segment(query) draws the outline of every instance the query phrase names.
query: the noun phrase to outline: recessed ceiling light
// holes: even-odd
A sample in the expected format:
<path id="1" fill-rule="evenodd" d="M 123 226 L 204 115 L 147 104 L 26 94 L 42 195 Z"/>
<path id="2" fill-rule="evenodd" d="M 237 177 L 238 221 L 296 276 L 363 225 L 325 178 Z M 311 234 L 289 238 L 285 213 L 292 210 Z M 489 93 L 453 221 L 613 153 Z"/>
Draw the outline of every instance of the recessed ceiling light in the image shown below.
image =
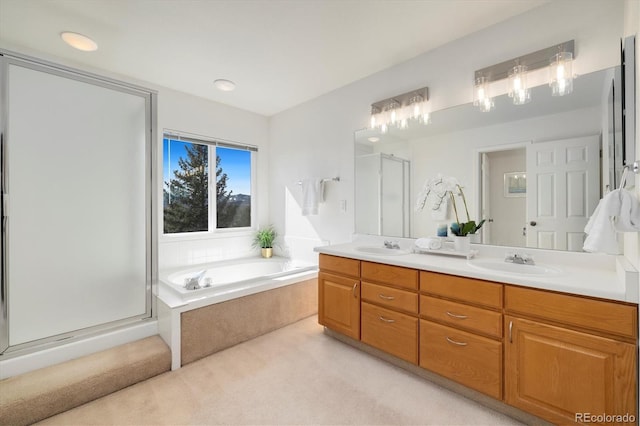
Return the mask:
<path id="1" fill-rule="evenodd" d="M 378 137 L 372 136 L 374 137 L 370 137 L 369 136 L 368 141 L 372 142 L 376 142 L 380 141 L 380 138 Z"/>
<path id="2" fill-rule="evenodd" d="M 90 38 L 81 34 L 72 32 L 62 32 L 60 35 L 63 40 L 69 45 L 79 50 L 84 51 L 94 51 L 98 49 L 98 46 L 96 42 Z"/>
<path id="3" fill-rule="evenodd" d="M 214 81 L 214 84 L 216 88 L 222 91 L 232 91 L 235 89 L 236 85 L 234 82 L 226 79 L 218 79 Z"/>

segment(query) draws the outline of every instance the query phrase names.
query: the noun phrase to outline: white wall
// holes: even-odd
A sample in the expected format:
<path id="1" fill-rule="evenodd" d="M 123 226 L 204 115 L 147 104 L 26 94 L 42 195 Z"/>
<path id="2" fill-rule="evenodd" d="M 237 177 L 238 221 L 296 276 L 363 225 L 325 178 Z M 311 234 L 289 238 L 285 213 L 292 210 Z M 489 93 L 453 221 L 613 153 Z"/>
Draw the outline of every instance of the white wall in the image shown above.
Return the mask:
<path id="1" fill-rule="evenodd" d="M 162 165 L 162 130 L 169 129 L 258 146 L 257 188 L 253 188 L 257 205 L 258 225 L 269 224 L 269 188 L 268 184 L 269 168 L 268 118 L 263 116 L 149 83 L 86 66 L 41 52 L 26 49 L 13 45 L 2 45 L 3 48 L 32 57 L 124 82 L 141 86 L 158 92 L 157 128 L 158 132 L 155 139 L 158 152 L 156 167 L 161 177 Z M 251 247 L 253 232 L 240 233 L 226 232 L 214 237 L 163 237 L 161 223 L 157 222 L 159 238 L 159 268 L 165 268 L 257 254 Z M 159 178 L 157 195 L 160 207 L 162 204 L 162 182 Z M 160 210 L 158 217 L 163 216 Z"/>
<path id="2" fill-rule="evenodd" d="M 619 42 L 622 35 L 624 0 L 554 2 L 419 56 L 411 60 L 353 83 L 296 107 L 273 116 L 270 120 L 270 216 L 275 224 L 293 238 L 325 240 L 335 243 L 349 241 L 354 229 L 353 194 L 353 131 L 367 126 L 370 103 L 426 85 L 430 87 L 430 102 L 432 111 L 472 101 L 472 79 L 475 70 L 574 38 L 576 45 L 575 73 L 582 74 L 619 65 Z M 299 203 L 302 195 L 294 183 L 302 178 L 314 176 L 330 177 L 339 174 L 342 182 L 327 186 L 326 200 L 317 216 L 302 217 L 297 209 L 285 208 L 285 199 Z M 346 200 L 346 212 L 340 212 L 340 200 Z"/>
<path id="3" fill-rule="evenodd" d="M 268 119 L 260 115 L 220 104 L 190 95 L 159 87 L 158 102 L 158 130 L 170 129 L 259 146 L 258 156 L 256 188 L 252 188 L 252 201 L 258 203 L 258 224 L 264 225 L 268 224 L 269 203 L 268 168 Z M 179 236 L 163 235 L 160 228 L 159 267 L 163 268 L 202 263 L 218 260 L 247 256 L 258 252 L 251 247 L 254 232 L 222 232 L 212 237 Z M 161 153 L 162 135 L 158 135 L 159 153 Z M 158 158 L 157 169 L 162 171 L 162 159 Z M 159 188 L 158 197 L 162 201 L 162 188 Z"/>

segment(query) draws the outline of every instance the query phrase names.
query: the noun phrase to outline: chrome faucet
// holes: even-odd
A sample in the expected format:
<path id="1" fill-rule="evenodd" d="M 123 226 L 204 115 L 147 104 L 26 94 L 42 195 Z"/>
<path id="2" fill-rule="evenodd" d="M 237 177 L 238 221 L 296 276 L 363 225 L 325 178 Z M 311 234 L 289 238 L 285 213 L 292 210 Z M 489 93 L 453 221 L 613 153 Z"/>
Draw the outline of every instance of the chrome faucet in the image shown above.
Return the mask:
<path id="1" fill-rule="evenodd" d="M 185 278 L 184 284 L 184 288 L 188 290 L 196 290 L 201 288 L 200 282 L 206 273 L 206 270 L 203 270 L 190 277 Z M 210 282 L 209 285 L 210 287 Z"/>
<path id="2" fill-rule="evenodd" d="M 535 265 L 535 263 L 533 259 L 530 255 L 522 253 L 507 253 L 506 257 L 505 258 L 505 262 L 527 265 Z"/>
<path id="3" fill-rule="evenodd" d="M 396 242 L 386 240 L 384 241 L 384 245 L 386 248 L 393 249 L 400 249 L 400 247 L 398 243 Z"/>

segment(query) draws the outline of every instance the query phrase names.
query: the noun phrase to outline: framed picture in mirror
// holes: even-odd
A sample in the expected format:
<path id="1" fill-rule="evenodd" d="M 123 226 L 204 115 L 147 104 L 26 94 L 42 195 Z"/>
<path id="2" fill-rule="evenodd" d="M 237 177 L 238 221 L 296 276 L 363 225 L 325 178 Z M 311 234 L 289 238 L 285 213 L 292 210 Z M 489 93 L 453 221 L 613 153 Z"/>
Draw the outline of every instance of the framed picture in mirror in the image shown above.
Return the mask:
<path id="1" fill-rule="evenodd" d="M 504 197 L 526 197 L 526 172 L 510 172 L 504 174 Z"/>

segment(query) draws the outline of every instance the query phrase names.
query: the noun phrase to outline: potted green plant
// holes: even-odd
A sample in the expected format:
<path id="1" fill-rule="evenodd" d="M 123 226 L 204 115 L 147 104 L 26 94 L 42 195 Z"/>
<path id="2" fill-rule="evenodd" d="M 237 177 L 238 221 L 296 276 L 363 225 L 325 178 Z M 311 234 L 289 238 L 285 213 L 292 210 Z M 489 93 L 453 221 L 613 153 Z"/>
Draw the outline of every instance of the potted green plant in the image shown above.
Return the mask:
<path id="1" fill-rule="evenodd" d="M 269 226 L 258 230 L 255 235 L 253 245 L 255 247 L 260 247 L 262 256 L 266 258 L 272 257 L 273 253 L 273 247 L 274 241 L 277 236 L 277 233 L 273 227 Z"/>

